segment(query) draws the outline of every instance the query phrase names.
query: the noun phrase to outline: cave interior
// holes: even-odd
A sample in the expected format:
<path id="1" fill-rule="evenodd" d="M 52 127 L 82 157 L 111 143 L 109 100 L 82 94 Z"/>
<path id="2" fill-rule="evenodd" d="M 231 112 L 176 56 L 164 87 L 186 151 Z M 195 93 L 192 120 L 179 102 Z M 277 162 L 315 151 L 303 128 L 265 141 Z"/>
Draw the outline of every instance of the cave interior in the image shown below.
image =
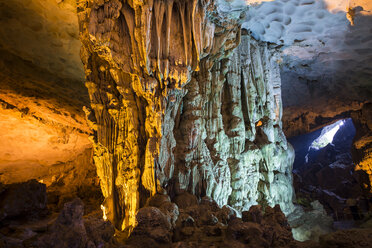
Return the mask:
<path id="1" fill-rule="evenodd" d="M 372 247 L 372 0 L 20 0 L 0 0 L 0 248 L 56 248 L 215 247 L 292 247 L 305 248 Z"/>

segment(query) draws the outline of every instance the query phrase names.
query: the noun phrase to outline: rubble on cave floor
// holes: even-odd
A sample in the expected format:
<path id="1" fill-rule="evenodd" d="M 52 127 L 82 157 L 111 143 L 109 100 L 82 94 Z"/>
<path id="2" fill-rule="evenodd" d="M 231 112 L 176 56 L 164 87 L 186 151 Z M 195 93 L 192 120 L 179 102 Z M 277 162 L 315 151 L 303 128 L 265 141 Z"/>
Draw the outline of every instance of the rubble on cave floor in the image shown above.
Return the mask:
<path id="1" fill-rule="evenodd" d="M 235 210 L 227 206 L 220 208 L 215 201 L 208 197 L 198 199 L 193 195 L 186 193 L 174 197 L 173 203 L 168 195 L 158 194 L 148 199 L 146 206 L 139 210 L 136 217 L 137 225 L 132 231 L 129 238 L 122 239 L 123 233 L 115 230 L 111 223 L 103 220 L 101 211 L 94 211 L 88 214 L 84 214 L 84 202 L 78 198 L 64 204 L 63 209 L 58 213 L 43 215 L 35 215 L 27 220 L 20 218 L 39 211 L 46 212 L 46 194 L 45 185 L 34 181 L 24 183 L 2 186 L 1 197 L 0 211 L 4 212 L 7 204 L 12 203 L 12 198 L 19 194 L 18 190 L 33 189 L 26 192 L 29 200 L 25 202 L 23 198 L 18 199 L 20 204 L 23 208 L 15 209 L 6 222 L 0 222 L 0 247 L 8 248 L 13 247 L 37 248 L 58 247 L 62 248 L 81 247 L 93 248 L 98 247 L 126 248 L 147 247 L 255 247 L 310 247 L 320 248 L 327 247 L 367 247 L 372 241 L 372 229 L 355 229 L 337 232 L 321 236 L 319 244 L 313 241 L 301 242 L 294 240 L 288 223 L 278 204 L 275 208 L 267 207 L 263 210 L 259 205 L 251 207 L 249 211 L 244 211 L 239 218 Z M 8 197 L 3 197 L 4 192 L 8 194 Z M 31 206 L 41 206 L 41 208 L 29 207 Z"/>

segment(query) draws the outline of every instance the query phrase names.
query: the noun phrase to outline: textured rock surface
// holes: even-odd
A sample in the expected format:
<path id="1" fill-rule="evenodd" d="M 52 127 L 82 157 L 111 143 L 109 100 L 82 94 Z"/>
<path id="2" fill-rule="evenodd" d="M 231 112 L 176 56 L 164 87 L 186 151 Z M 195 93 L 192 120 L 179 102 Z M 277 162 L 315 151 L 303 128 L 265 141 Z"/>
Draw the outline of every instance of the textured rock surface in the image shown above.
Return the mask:
<path id="1" fill-rule="evenodd" d="M 23 182 L 34 179 L 47 185 L 48 206 L 51 211 L 60 210 L 65 202 L 70 201 L 79 195 L 87 205 L 86 210 L 89 212 L 100 205 L 102 195 L 99 191 L 99 182 L 92 161 L 92 145 L 88 138 L 90 132 L 82 106 L 89 104 L 89 95 L 83 82 L 84 74 L 83 68 L 79 55 L 80 45 L 75 0 L 69 0 L 57 1 L 53 0 L 43 1 L 33 0 L 25 1 L 12 0 L 0 2 L 0 182 L 5 184 Z"/>
<path id="2" fill-rule="evenodd" d="M 285 216 L 281 211 L 278 205 L 273 208 L 269 207 L 264 211 L 259 205 L 254 206 L 248 211 L 243 211 L 241 219 L 236 216 L 235 212 L 226 206 L 219 208 L 217 203 L 210 198 L 204 197 L 198 203 L 179 208 L 179 215 L 175 226 L 172 229 L 170 222 L 166 222 L 166 218 L 167 214 L 155 207 L 139 209 L 140 214 L 136 216 L 142 224 L 136 227 L 130 238 L 126 242 L 126 247 L 202 247 L 290 247 L 317 248 L 340 247 L 370 247 L 370 229 L 357 229 L 341 231 L 325 235 L 321 235 L 324 230 L 324 222 L 328 222 L 324 217 L 324 211 L 319 203 L 313 203 L 314 210 L 307 213 L 305 222 L 296 224 L 302 225 L 306 223 L 312 225 L 313 233 L 305 232 L 310 230 L 308 225 L 303 231 L 302 235 L 317 235 L 320 241 L 319 243 L 310 241 L 304 242 L 298 242 L 294 240 Z M 162 196 L 155 195 L 155 202 L 166 202 Z M 191 199 L 193 195 L 184 195 L 184 199 Z M 168 241 L 171 236 L 172 241 Z"/>
<path id="3" fill-rule="evenodd" d="M 351 119 L 340 121 L 311 133 L 288 140 L 295 146 L 296 158 L 294 164 L 294 187 L 296 191 L 297 201 L 305 206 L 313 199 L 316 199 L 323 204 L 327 212 L 336 220 L 354 219 L 346 202 L 354 199 L 358 208 L 361 213 L 368 211 L 368 198 L 363 191 L 367 191 L 361 185 L 360 180 L 366 177 L 365 172 L 357 171 L 354 170 L 355 166 L 352 160 L 351 151 L 355 130 L 353 123 Z M 337 132 L 332 137 L 332 130 Z M 324 138 L 328 134 L 328 139 Z M 315 142 L 323 139 L 321 142 Z"/>
<path id="4" fill-rule="evenodd" d="M 0 2 L 0 47 L 1 61 L 7 53 L 11 53 L 19 58 L 47 71 L 57 77 L 63 78 L 67 78 L 73 81 L 77 80 L 82 81 L 84 77 L 83 68 L 79 56 L 79 49 L 80 47 L 78 26 L 76 12 L 76 0 L 11 0 Z"/>
<path id="5" fill-rule="evenodd" d="M 102 183 L 102 191 L 106 198 L 103 209 L 119 230 L 134 225 L 136 211 L 145 205 L 141 213 L 150 213 L 162 227 L 151 236 L 168 243 L 170 237 L 163 233 L 176 225 L 177 221 L 185 217 L 169 199 L 159 199 L 158 203 L 146 201 L 156 192 L 167 193 L 182 207 L 194 205 L 197 199 L 206 195 L 212 197 L 220 206 L 229 204 L 239 211 L 247 210 L 251 205 L 259 203 L 264 207 L 279 204 L 286 214 L 293 210 L 291 168 L 293 153 L 281 130 L 281 117 L 282 113 L 278 64 L 280 59 L 269 45 L 252 40 L 245 32 L 241 37 L 239 25 L 244 1 L 135 1 L 113 0 L 79 1 L 77 7 L 74 0 L 41 1 L 33 0 L 0 2 L 0 67 L 1 71 L 0 98 L 0 182 L 23 181 L 33 177 L 43 181 L 53 190 L 48 193 L 57 209 L 73 196 L 89 196 L 97 203 L 95 187 L 97 183 L 90 167 L 88 131 L 81 109 L 87 102 L 87 95 L 80 85 L 83 75 L 78 56 L 79 41 L 75 8 L 78 7 L 83 45 L 82 53 L 92 109 L 86 109 L 93 133 L 95 160 Z M 355 75 L 360 77 L 357 87 L 342 87 L 327 79 L 318 86 L 318 76 L 301 67 L 309 66 L 313 72 L 321 73 L 335 66 L 319 55 L 314 61 L 302 58 L 291 64 L 292 57 L 309 44 L 305 41 L 286 51 L 284 66 L 296 73 L 287 77 L 298 79 L 299 94 L 295 95 L 287 84 L 284 92 L 292 94 L 284 100 L 290 103 L 299 100 L 316 100 L 335 92 L 345 98 L 328 108 L 338 107 L 322 115 L 319 111 L 326 101 L 306 111 L 296 109 L 286 124 L 291 133 L 310 129 L 347 115 L 361 107 L 359 101 L 368 99 L 370 93 L 368 80 L 369 30 L 359 24 L 370 22 L 365 10 L 356 7 L 352 17 L 355 27 L 348 27 L 343 47 L 355 61 L 342 53 L 335 67 L 346 66 L 348 70 L 359 69 L 342 83 L 350 82 Z M 370 174 L 369 162 L 370 130 L 364 109 L 356 118 L 365 131 L 356 144 L 358 167 Z M 320 6 L 318 1 L 290 1 L 275 1 L 274 13 L 271 8 L 260 10 L 272 25 L 264 28 L 272 30 L 287 18 L 276 19 L 280 4 L 304 10 L 313 5 Z M 322 27 L 310 23 L 299 23 L 293 20 L 290 31 L 303 37 Z M 203 224 L 214 225 L 217 217 L 209 212 L 198 216 Z M 260 228 L 238 223 L 250 235 Z M 322 19 L 321 11 L 308 11 L 307 18 L 315 17 Z M 331 51 L 316 42 L 314 53 Z M 205 231 L 213 236 L 219 233 L 219 229 L 208 227 Z M 223 219 L 234 212 L 229 207 L 225 207 Z M 90 245 L 81 229 L 82 245 Z M 268 239 L 264 237 L 257 245 L 265 246 Z M 307 74 L 310 78 L 302 79 L 298 74 Z M 91 180 L 79 183 L 86 175 Z M 99 225 L 93 224 L 87 235 Z M 193 231 L 187 228 L 182 232 L 189 234 Z M 245 218 L 261 219 L 259 215 Z M 235 49 L 241 39 L 241 47 Z"/>
<path id="6" fill-rule="evenodd" d="M 84 203 L 78 198 L 65 204 L 62 210 L 55 221 L 48 226 L 40 233 L 34 233 L 33 237 L 29 238 L 22 242 L 22 246 L 18 247 L 41 247 L 39 248 L 56 247 L 64 248 L 71 247 L 114 247 L 112 240 L 115 230 L 110 222 L 105 222 L 100 218 L 89 216 L 87 218 L 83 218 L 84 210 Z"/>
<path id="7" fill-rule="evenodd" d="M 371 35 L 370 28 L 372 21 L 372 8 L 371 1 L 365 0 L 307 0 L 303 1 L 293 0 L 277 0 L 265 2 L 251 8 L 243 26 L 251 31 L 256 38 L 283 46 L 282 50 L 281 71 L 284 113 L 283 118 L 283 128 L 287 137 L 293 136 L 312 131 L 337 119 L 350 117 L 350 112 L 361 109 L 364 102 L 372 101 L 371 84 L 371 69 L 372 65 L 371 54 Z"/>
<path id="8" fill-rule="evenodd" d="M 105 200 L 104 206 L 108 216 L 120 230 L 135 225 L 135 211 L 145 204 L 147 198 L 164 188 L 171 197 L 187 191 L 199 197 L 206 195 L 211 197 L 221 206 L 228 203 L 239 210 L 247 210 L 251 205 L 259 203 L 264 206 L 280 204 L 286 214 L 292 210 L 292 190 L 291 167 L 293 160 L 293 150 L 287 143 L 281 129 L 281 103 L 279 70 L 275 54 L 266 43 L 257 43 L 244 34 L 240 49 L 234 49 L 240 41 L 239 18 L 240 11 L 230 11 L 229 16 L 224 12 L 229 4 L 214 5 L 214 2 L 190 1 L 153 2 L 97 1 L 90 2 L 82 1 L 78 6 L 81 35 L 83 46 L 81 54 L 85 69 L 92 110 L 86 110 L 94 135 L 94 160 L 97 167 Z"/>
<path id="9" fill-rule="evenodd" d="M 282 45 L 283 57 L 281 68 L 283 87 L 283 104 L 285 108 L 289 107 L 303 109 L 309 109 L 318 114 L 329 105 L 329 100 L 337 101 L 340 106 L 353 102 L 371 101 L 372 94 L 371 90 L 371 46 L 372 42 L 370 28 L 372 21 L 372 5 L 370 0 L 275 0 L 277 1 L 266 2 L 251 8 L 243 26 L 252 31 L 253 35 L 258 39 Z M 305 114 L 307 110 L 299 111 Z"/>
<path id="10" fill-rule="evenodd" d="M 146 247 L 150 246 L 157 247 L 246 247 L 301 247 L 301 243 L 294 241 L 288 224 L 284 215 L 280 210 L 278 204 L 275 208 L 268 207 L 263 211 L 260 206 L 254 206 L 248 211 L 243 212 L 243 219 L 237 218 L 235 213 L 228 207 L 219 208 L 218 204 L 209 197 L 203 197 L 199 203 L 190 204 L 179 208 L 179 214 L 175 225 L 172 227 L 171 222 L 167 222 L 167 218 L 168 214 L 163 212 L 158 207 L 146 207 L 139 210 L 137 217 L 138 224 L 134 229 L 130 237 L 125 243 L 130 247 Z M 190 194 L 185 194 L 182 199 L 191 199 L 196 196 Z M 159 195 L 155 195 L 150 201 L 155 197 L 155 202 L 159 202 Z"/>
<path id="11" fill-rule="evenodd" d="M 371 247 L 372 237 L 371 229 L 352 229 L 350 230 L 345 230 L 339 231 L 325 235 L 321 237 L 320 238 L 320 242 L 319 247 L 329 248 L 344 247 L 353 247 L 358 248 Z"/>
<path id="12" fill-rule="evenodd" d="M 187 93 L 183 87 L 191 78 L 192 71 L 198 70 L 208 72 L 213 63 L 204 58 L 204 63 L 199 60 L 209 54 L 215 59 L 220 57 L 237 45 L 240 32 L 237 20 L 216 19 L 217 13 L 213 3 L 192 1 L 182 2 L 132 2 L 110 1 L 105 3 L 98 1 L 91 2 L 81 1 L 78 7 L 83 46 L 81 54 L 86 73 L 87 85 L 91 99 L 92 110 L 86 110 L 94 133 L 94 157 L 101 183 L 109 218 L 115 221 L 115 227 L 122 229 L 135 225 L 135 213 L 145 202 L 147 197 L 153 195 L 173 177 L 175 160 L 172 152 L 175 148 L 174 125 L 180 125 L 181 98 Z M 195 150 L 200 134 L 197 126 L 186 128 L 184 135 L 186 145 L 178 149 Z M 202 189 L 202 180 L 188 180 L 195 185 L 187 185 L 182 180 L 190 176 L 190 172 L 199 173 L 195 165 L 193 169 L 181 174 L 181 185 L 196 193 Z M 200 111 L 201 105 L 196 103 L 196 112 Z M 215 38 L 214 33 L 226 33 Z M 171 22 L 176 28 L 170 28 Z M 188 125 L 200 125 L 200 122 Z"/>
<path id="13" fill-rule="evenodd" d="M 88 149 L 76 157 L 73 161 L 57 164 L 49 167 L 46 175 L 41 175 L 40 180 L 47 186 L 48 202 L 48 207 L 53 211 L 60 211 L 66 202 L 70 201 L 78 197 L 83 200 L 85 207 L 85 213 L 87 214 L 94 210 L 98 209 L 103 200 L 103 199 L 99 184 L 99 179 L 97 175 L 95 166 L 93 165 L 92 156 L 92 149 Z"/>
<path id="14" fill-rule="evenodd" d="M 354 162 L 356 165 L 355 170 L 359 170 L 363 171 L 367 174 L 369 178 L 365 178 L 360 181 L 362 187 L 369 193 L 365 193 L 369 196 L 369 200 L 372 196 L 372 134 L 372 105 L 370 102 L 369 104 L 365 104 L 361 110 L 352 114 L 352 118 L 356 129 L 356 135 L 354 139 L 353 147 L 352 152 Z"/>
<path id="15" fill-rule="evenodd" d="M 226 134 L 229 138 L 230 152 L 228 159 L 231 175 L 232 192 L 229 198 L 229 204 L 239 210 L 247 210 L 250 206 L 258 203 L 264 206 L 280 204 L 283 212 L 287 214 L 292 211 L 292 178 L 291 174 L 294 155 L 292 147 L 287 142 L 281 128 L 281 117 L 282 113 L 280 79 L 277 61 L 278 57 L 274 50 L 269 48 L 267 44 L 257 42 L 244 34 L 239 48 L 231 59 L 230 70 L 227 74 L 223 93 L 225 97 L 229 96 L 233 99 L 228 101 L 225 107 L 232 106 L 232 109 L 224 109 L 224 126 Z M 235 72 L 234 67 L 239 67 Z M 241 61 L 236 61 L 237 57 Z M 237 83 L 241 82 L 240 87 Z"/>
<path id="16" fill-rule="evenodd" d="M 283 114 L 283 130 L 287 138 L 293 137 L 314 131 L 324 126 L 331 124 L 336 121 L 341 119 L 350 118 L 352 113 L 359 110 L 363 107 L 363 103 L 345 101 L 345 102 L 329 99 L 326 106 L 321 106 L 325 103 L 319 100 L 319 104 L 315 104 L 312 106 L 290 107 L 285 107 Z"/>
<path id="17" fill-rule="evenodd" d="M 67 80 L 57 79 L 51 74 L 9 54 L 0 59 L 0 123 L 1 127 L 0 134 L 0 181 L 5 183 L 20 182 L 47 175 L 51 165 L 68 162 L 73 160 L 91 146 L 88 136 L 90 131 L 86 123 L 82 106 L 87 103 L 87 94 L 82 86 Z"/>
<path id="18" fill-rule="evenodd" d="M 263 247 L 321 248 L 336 247 L 369 247 L 371 234 L 370 229 L 357 229 L 342 231 L 321 236 L 320 243 L 308 242 L 298 242 L 293 239 L 286 219 L 278 205 L 273 208 L 267 207 L 264 212 L 261 207 L 257 205 L 252 207 L 249 211 L 243 211 L 241 219 L 237 217 L 235 212 L 230 207 L 226 206 L 219 208 L 218 204 L 209 197 L 204 197 L 199 201 L 195 201 L 195 196 L 185 192 L 182 198 L 190 203 L 180 208 L 171 201 L 167 195 L 157 194 L 147 200 L 146 207 L 140 209 L 136 217 L 139 224 L 135 227 L 129 238 L 123 241 L 119 232 L 114 235 L 115 231 L 113 226 L 110 222 L 102 220 L 102 214 L 94 213 L 83 217 L 84 207 L 82 202 L 79 198 L 65 204 L 63 210 L 55 217 L 51 216 L 45 219 L 34 219 L 30 222 L 14 222 L 5 227 L 0 227 L 0 246 L 5 248 L 58 247 L 62 248 L 81 247 L 109 247 L 113 248 L 150 247 Z M 172 225 L 172 221 L 176 216 L 176 220 Z M 171 209 L 178 211 L 169 211 Z"/>
<path id="19" fill-rule="evenodd" d="M 89 158 L 85 160 L 81 158 L 86 156 L 85 150 L 92 147 L 88 138 L 90 131 L 87 125 L 82 107 L 90 103 L 88 93 L 83 83 L 84 75 L 83 67 L 79 56 L 80 44 L 75 0 L 10 0 L 0 2 L 0 174 L 0 182 L 6 183 L 23 182 L 31 179 L 44 180 L 48 187 L 52 180 L 50 174 L 55 174 L 57 180 L 62 174 L 72 170 L 76 167 L 92 168 Z"/>
<path id="20" fill-rule="evenodd" d="M 292 233 L 294 238 L 299 241 L 307 241 L 305 240 L 319 241 L 319 237 L 332 231 L 333 231 L 333 222 L 332 217 L 328 216 L 322 205 L 317 201 L 313 201 L 315 202 L 311 202 L 307 208 L 297 207 L 288 217 L 288 221 L 292 229 Z"/>

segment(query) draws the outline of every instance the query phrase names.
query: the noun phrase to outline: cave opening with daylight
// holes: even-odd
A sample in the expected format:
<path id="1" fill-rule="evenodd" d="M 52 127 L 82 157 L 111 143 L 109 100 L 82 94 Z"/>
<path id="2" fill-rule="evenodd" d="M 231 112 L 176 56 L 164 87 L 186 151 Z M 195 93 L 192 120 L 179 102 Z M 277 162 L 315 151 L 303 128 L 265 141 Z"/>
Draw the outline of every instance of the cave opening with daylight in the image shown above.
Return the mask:
<path id="1" fill-rule="evenodd" d="M 367 0 L 54 0 L 0 0 L 0 248 L 104 248 L 146 248 L 199 247 L 310 248 L 369 247 L 372 241 L 372 2 Z"/>
<path id="2" fill-rule="evenodd" d="M 355 170 L 355 166 L 352 159 L 352 149 L 353 141 L 356 131 L 351 118 L 346 118 L 324 127 L 310 133 L 290 138 L 289 141 L 294 147 L 296 157 L 293 165 L 294 181 L 296 191 L 297 201 L 305 206 L 310 203 L 310 199 L 317 200 L 322 204 L 329 215 L 333 218 L 341 229 L 343 225 L 349 227 L 356 221 L 361 220 L 368 211 L 368 206 L 370 199 L 363 197 L 363 189 L 360 184 L 362 174 Z"/>

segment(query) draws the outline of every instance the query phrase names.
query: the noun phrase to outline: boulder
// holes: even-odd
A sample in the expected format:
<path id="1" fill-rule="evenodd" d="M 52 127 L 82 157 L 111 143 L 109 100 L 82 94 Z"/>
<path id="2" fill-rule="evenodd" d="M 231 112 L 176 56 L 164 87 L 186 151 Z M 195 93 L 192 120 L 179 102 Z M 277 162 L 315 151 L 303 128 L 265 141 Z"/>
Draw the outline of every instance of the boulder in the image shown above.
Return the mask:
<path id="1" fill-rule="evenodd" d="M 160 209 L 162 213 L 166 216 L 168 220 L 172 225 L 174 227 L 177 220 L 179 214 L 179 210 L 177 205 L 174 203 L 172 203 L 169 196 L 164 194 L 155 194 L 155 195 L 148 199 L 146 203 L 146 206 L 155 207 Z"/>
<path id="2" fill-rule="evenodd" d="M 172 239 L 171 240 L 172 235 L 171 231 L 172 225 L 165 214 L 163 214 L 161 210 L 155 207 L 144 207 L 139 210 L 136 216 L 137 226 L 133 230 L 129 239 L 129 244 L 137 243 L 140 239 L 151 239 L 155 242 L 162 243 L 170 243 Z"/>
<path id="3" fill-rule="evenodd" d="M 31 181 L 0 186 L 0 221 L 10 220 L 15 218 L 20 219 L 28 219 L 36 217 L 44 216 L 47 212 L 47 201 L 46 188 L 45 184 L 40 183 L 35 180 L 29 180 Z"/>
<path id="4" fill-rule="evenodd" d="M 115 230 L 111 223 L 102 219 L 101 216 L 89 216 L 85 219 L 83 218 L 84 210 L 84 205 L 81 199 L 77 198 L 72 201 L 64 204 L 64 207 L 54 222 L 42 233 L 22 242 L 25 248 L 31 247 L 46 248 L 52 247 L 59 248 L 95 248 L 108 246 L 113 244 L 112 238 L 115 232 Z"/>
<path id="5" fill-rule="evenodd" d="M 174 198 L 174 202 L 176 203 L 179 208 L 184 209 L 191 206 L 196 205 L 198 204 L 198 200 L 195 195 L 193 195 L 187 192 L 185 192 L 183 193 L 178 195 Z"/>
<path id="6" fill-rule="evenodd" d="M 84 224 L 83 218 L 84 206 L 82 201 L 78 198 L 73 201 L 65 204 L 63 209 L 59 215 L 56 220 L 48 229 L 44 234 L 37 236 L 25 241 L 24 244 L 27 247 L 34 247 L 45 248 L 49 247 L 64 248 L 82 248 L 86 246 L 88 242 L 88 238 Z"/>

